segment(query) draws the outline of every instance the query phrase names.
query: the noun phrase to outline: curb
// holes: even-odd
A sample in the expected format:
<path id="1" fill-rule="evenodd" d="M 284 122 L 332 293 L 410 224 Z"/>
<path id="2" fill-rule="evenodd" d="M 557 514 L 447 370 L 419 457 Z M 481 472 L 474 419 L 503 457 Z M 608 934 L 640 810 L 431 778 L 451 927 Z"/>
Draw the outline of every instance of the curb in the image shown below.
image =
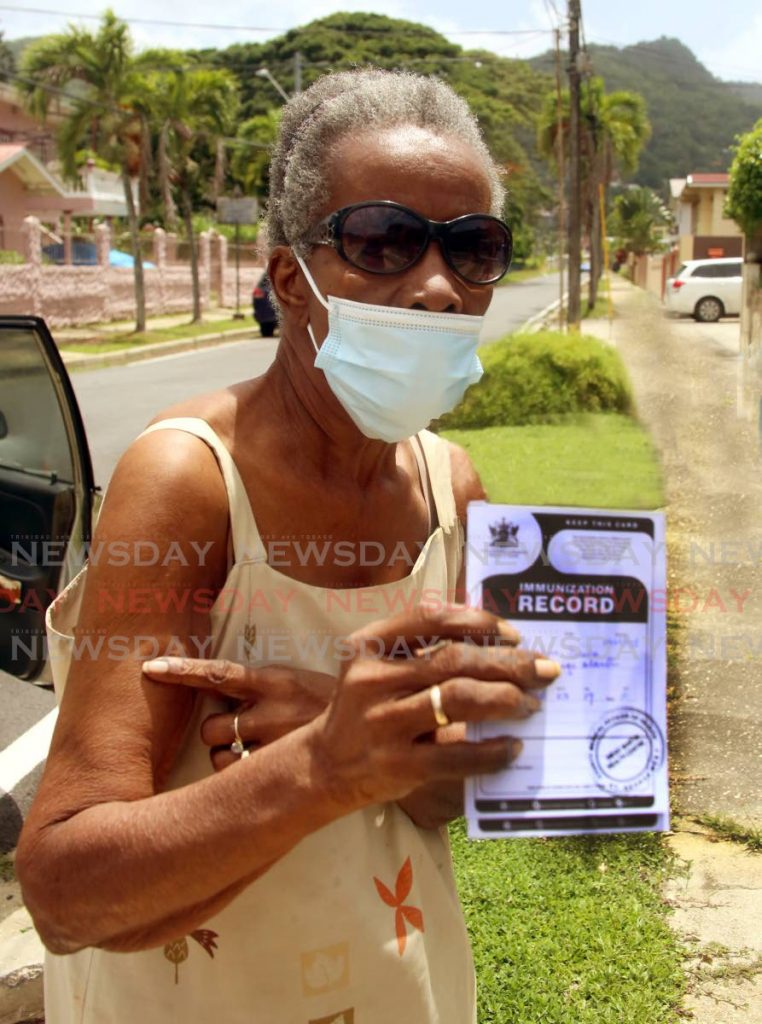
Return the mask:
<path id="1" fill-rule="evenodd" d="M 40 1020 L 44 1012 L 43 976 L 44 950 L 28 912 L 25 907 L 21 907 L 0 923 L 0 949 L 2 953 L 2 963 L 0 967 L 0 1024 L 16 1024 Z"/>
<path id="2" fill-rule="evenodd" d="M 224 332 L 201 335 L 193 338 L 154 343 L 113 352 L 94 355 L 77 352 L 67 352 L 66 348 L 59 348 L 67 370 L 94 369 L 117 365 L 123 365 L 162 355 L 178 354 L 196 349 L 216 346 L 228 341 L 250 338 L 259 341 L 260 337 L 255 326 Z"/>
<path id="3" fill-rule="evenodd" d="M 535 333 L 540 330 L 545 326 L 546 322 L 550 320 L 557 311 L 561 303 L 561 299 L 556 299 L 546 307 L 523 324 L 516 333 Z M 564 295 L 564 302 L 568 296 Z"/>

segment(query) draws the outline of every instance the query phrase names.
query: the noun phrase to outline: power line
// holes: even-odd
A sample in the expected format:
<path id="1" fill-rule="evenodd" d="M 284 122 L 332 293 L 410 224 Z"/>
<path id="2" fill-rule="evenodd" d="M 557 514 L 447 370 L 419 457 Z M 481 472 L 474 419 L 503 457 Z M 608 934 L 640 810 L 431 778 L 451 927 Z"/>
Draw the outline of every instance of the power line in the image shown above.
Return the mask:
<path id="1" fill-rule="evenodd" d="M 562 17 L 556 5 L 555 0 L 544 0 L 544 4 L 547 15 L 552 28 L 553 32 L 559 31 L 563 28 L 568 26 L 566 19 Z"/>
<path id="2" fill-rule="evenodd" d="M 135 17 L 119 17 L 128 24 L 142 24 L 168 27 L 228 31 L 247 31 L 259 33 L 284 33 L 292 31 L 295 27 L 261 26 L 239 24 L 183 22 L 166 19 L 154 19 Z M 544 29 L 539 28 L 519 30 L 495 29 L 453 29 L 447 31 L 447 35 L 477 36 L 481 35 L 507 37 L 552 36 L 554 28 Z M 100 21 L 101 15 L 47 8 L 25 7 L 18 5 L 0 4 L 0 10 L 22 13 L 58 16 Z M 610 40 L 592 39 L 594 45 L 612 46 L 622 49 L 647 51 L 651 57 L 669 62 L 693 66 L 693 62 L 682 58 L 659 54 L 653 51 L 648 43 L 631 44 Z M 385 28 L 335 26 L 335 31 L 359 34 L 386 34 L 389 30 Z M 555 0 L 544 0 L 547 10 L 549 4 L 555 14 L 559 27 L 567 24 L 558 10 Z M 396 28 L 392 31 L 397 35 L 419 35 L 420 31 L 413 29 L 407 30 Z M 759 75 L 759 69 L 741 68 L 733 66 L 732 71 Z M 731 70 L 731 65 L 713 65 Z"/>
<path id="3" fill-rule="evenodd" d="M 180 28 L 188 28 L 213 30 L 286 33 L 293 30 L 294 26 L 287 27 L 277 26 L 259 26 L 244 24 L 200 23 L 136 17 L 124 17 L 117 15 L 120 21 L 130 24 L 141 24 Z M 88 13 L 0 4 L 0 9 L 14 12 L 50 15 L 100 21 L 103 16 Z M 455 29 L 447 31 L 449 35 L 485 35 L 514 36 L 549 35 L 553 31 L 548 29 L 517 30 L 497 29 Z M 386 34 L 391 30 L 384 28 L 342 26 L 335 26 L 336 31 L 364 34 Z M 419 35 L 421 31 L 413 29 L 408 30 L 395 28 L 392 32 L 396 35 Z M 329 29 L 333 26 L 322 26 Z"/>

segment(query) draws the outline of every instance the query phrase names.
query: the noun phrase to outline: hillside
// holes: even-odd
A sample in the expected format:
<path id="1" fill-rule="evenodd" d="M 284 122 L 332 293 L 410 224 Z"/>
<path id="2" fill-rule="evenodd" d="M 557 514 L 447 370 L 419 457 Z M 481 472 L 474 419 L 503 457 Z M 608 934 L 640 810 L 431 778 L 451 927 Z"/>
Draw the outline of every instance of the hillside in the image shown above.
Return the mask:
<path id="1" fill-rule="evenodd" d="M 635 182 L 665 191 L 669 177 L 680 177 L 692 172 L 728 170 L 732 156 L 730 149 L 737 134 L 748 131 L 762 114 L 762 87 L 747 83 L 726 83 L 714 77 L 680 41 L 663 37 L 657 40 L 621 48 L 593 45 L 589 47 L 594 73 L 603 76 L 608 91 L 623 89 L 640 92 L 646 100 L 653 131 L 651 139 L 641 158 Z M 550 71 L 554 55 L 545 54 L 530 61 L 536 69 Z"/>
<path id="2" fill-rule="evenodd" d="M 17 62 L 21 54 L 26 47 L 40 37 L 36 36 L 27 36 L 10 39 L 5 37 L 4 42 L 12 53 Z"/>
<path id="3" fill-rule="evenodd" d="M 759 106 L 762 110 L 762 83 L 742 82 L 726 82 L 728 88 L 746 102 L 754 106 Z"/>
<path id="4" fill-rule="evenodd" d="M 547 189 L 548 169 L 536 152 L 537 122 L 546 93 L 553 87 L 552 77 L 530 67 L 526 62 L 505 58 L 484 50 L 465 50 L 426 25 L 369 13 L 337 13 L 293 29 L 262 44 L 239 43 L 224 50 L 197 51 L 196 59 L 229 69 L 239 80 L 244 117 L 260 115 L 280 102 L 271 84 L 256 73 L 263 65 L 272 71 L 288 93 L 294 89 L 295 53 L 301 54 L 302 83 L 304 88 L 327 71 L 366 65 L 407 70 L 441 77 L 469 102 L 481 125 L 493 155 L 507 170 L 516 252 L 520 255 L 532 247 L 521 226 L 532 224 L 552 199 Z"/>

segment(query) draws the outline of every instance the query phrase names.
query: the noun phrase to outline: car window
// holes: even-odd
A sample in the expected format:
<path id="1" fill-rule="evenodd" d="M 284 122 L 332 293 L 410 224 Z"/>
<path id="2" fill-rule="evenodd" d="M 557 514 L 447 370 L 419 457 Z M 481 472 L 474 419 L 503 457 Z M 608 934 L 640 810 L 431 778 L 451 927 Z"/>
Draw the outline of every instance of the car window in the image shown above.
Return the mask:
<path id="1" fill-rule="evenodd" d="M 54 473 L 62 480 L 70 482 L 74 481 L 74 470 L 66 426 L 55 389 L 44 357 L 41 343 L 34 328 L 21 327 L 3 330 L 0 342 L 0 464 L 33 472 Z"/>
<path id="2" fill-rule="evenodd" d="M 721 272 L 719 276 L 726 278 L 737 278 L 741 277 L 742 271 L 742 263 L 739 261 L 738 263 L 724 264 L 720 267 Z"/>
<path id="3" fill-rule="evenodd" d="M 709 263 L 696 266 L 693 271 L 692 277 L 711 278 L 717 278 L 721 276 L 722 265 L 718 264 Z"/>

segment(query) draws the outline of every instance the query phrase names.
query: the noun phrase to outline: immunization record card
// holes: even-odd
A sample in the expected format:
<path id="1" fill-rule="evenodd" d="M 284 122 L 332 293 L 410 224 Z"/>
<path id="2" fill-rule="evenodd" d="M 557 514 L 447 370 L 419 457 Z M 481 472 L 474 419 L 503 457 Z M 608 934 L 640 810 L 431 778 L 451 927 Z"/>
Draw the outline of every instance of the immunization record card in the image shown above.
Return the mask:
<path id="1" fill-rule="evenodd" d="M 542 708 L 527 719 L 469 725 L 470 740 L 508 734 L 523 740 L 523 750 L 506 771 L 467 780 L 466 813 L 471 838 L 495 838 L 661 830 L 670 828 L 666 747 L 666 592 L 663 514 L 555 507 L 537 508 L 476 502 L 469 504 L 466 579 L 469 602 L 511 621 L 522 636 L 521 646 L 561 663 L 561 676 L 541 693 Z"/>

